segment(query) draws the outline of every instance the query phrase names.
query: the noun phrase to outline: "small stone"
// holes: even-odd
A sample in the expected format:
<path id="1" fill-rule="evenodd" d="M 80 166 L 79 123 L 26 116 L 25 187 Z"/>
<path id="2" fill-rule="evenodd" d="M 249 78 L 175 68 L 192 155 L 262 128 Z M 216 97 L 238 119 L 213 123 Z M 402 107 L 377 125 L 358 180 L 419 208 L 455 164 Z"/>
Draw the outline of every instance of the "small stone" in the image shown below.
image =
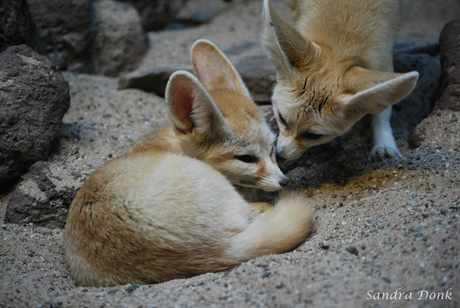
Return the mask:
<path id="1" fill-rule="evenodd" d="M 137 290 L 138 286 L 134 284 L 130 284 L 125 290 L 127 293 L 132 293 L 136 288 Z"/>
<path id="2" fill-rule="evenodd" d="M 347 246 L 346 251 L 354 255 L 358 256 L 359 254 L 359 252 L 357 248 L 353 246 L 349 247 L 348 248 Z"/>
<path id="3" fill-rule="evenodd" d="M 382 280 L 386 282 L 387 283 L 391 283 L 391 280 L 387 277 L 382 277 Z"/>

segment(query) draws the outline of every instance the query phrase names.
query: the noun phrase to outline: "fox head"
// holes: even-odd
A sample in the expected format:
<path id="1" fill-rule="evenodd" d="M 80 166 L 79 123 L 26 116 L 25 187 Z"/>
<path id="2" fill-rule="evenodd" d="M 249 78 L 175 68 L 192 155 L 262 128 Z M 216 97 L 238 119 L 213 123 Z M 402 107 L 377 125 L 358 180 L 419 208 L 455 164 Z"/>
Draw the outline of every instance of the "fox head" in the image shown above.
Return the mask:
<path id="1" fill-rule="evenodd" d="M 336 46 L 321 46 L 308 39 L 273 10 L 268 0 L 264 0 L 264 27 L 263 44 L 276 69 L 277 81 L 272 98 L 274 112 L 280 129 L 277 146 L 278 158 L 289 160 L 298 159 L 306 149 L 324 143 L 346 132 L 352 125 L 366 114 L 378 114 L 404 98 L 412 91 L 418 78 L 417 71 L 404 74 L 389 73 L 365 69 L 369 63 L 363 63 L 355 57 L 346 57 L 348 51 Z"/>
<path id="2" fill-rule="evenodd" d="M 178 71 L 171 76 L 166 89 L 166 102 L 176 135 L 183 140 L 187 154 L 204 162 L 223 174 L 235 185 L 258 188 L 268 191 L 277 191 L 287 184 L 287 179 L 276 164 L 276 137 L 270 130 L 261 116 L 257 107 L 252 101 L 249 93 L 233 66 L 222 52 L 211 42 L 204 40 L 199 40 L 192 46 L 192 61 L 197 77 L 185 71 Z"/>

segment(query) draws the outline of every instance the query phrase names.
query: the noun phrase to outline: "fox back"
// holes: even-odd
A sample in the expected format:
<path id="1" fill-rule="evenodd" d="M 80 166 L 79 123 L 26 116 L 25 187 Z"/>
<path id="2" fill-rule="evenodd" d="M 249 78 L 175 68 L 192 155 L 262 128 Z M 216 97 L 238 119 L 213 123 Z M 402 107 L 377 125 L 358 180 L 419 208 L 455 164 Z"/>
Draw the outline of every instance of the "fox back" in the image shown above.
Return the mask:
<path id="1" fill-rule="evenodd" d="M 344 133 L 358 120 L 366 114 L 379 114 L 408 95 L 412 91 L 419 73 L 393 74 L 392 48 L 399 21 L 398 15 L 400 4 L 398 0 L 345 0 L 341 1 L 327 0 L 306 0 L 290 1 L 297 15 L 296 28 L 289 24 L 264 0 L 264 45 L 276 68 L 277 74 L 277 83 L 272 97 L 275 115 L 280 128 L 278 147 L 279 156 L 289 159 L 296 159 L 308 148 L 328 141 Z"/>

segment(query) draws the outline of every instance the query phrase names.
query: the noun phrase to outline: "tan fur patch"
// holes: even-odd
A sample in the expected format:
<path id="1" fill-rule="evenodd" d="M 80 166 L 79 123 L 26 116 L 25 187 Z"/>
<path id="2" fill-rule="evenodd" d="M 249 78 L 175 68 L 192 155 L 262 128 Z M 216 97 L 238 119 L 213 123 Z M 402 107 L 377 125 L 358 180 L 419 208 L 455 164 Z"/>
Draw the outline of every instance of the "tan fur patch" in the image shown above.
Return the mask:
<path id="1" fill-rule="evenodd" d="M 133 148 L 131 152 L 134 153 L 146 152 L 150 151 L 161 152 L 184 153 L 185 151 L 183 143 L 177 136 L 173 129 L 172 125 L 170 124 L 164 127 L 157 132 L 150 135 L 144 139 Z"/>
<path id="2" fill-rule="evenodd" d="M 209 93 L 218 106 L 226 120 L 232 125 L 233 131 L 236 137 L 242 137 L 247 131 L 249 120 L 256 120 L 258 124 L 262 124 L 262 119 L 259 111 L 255 104 L 248 98 L 236 92 L 215 90 Z"/>

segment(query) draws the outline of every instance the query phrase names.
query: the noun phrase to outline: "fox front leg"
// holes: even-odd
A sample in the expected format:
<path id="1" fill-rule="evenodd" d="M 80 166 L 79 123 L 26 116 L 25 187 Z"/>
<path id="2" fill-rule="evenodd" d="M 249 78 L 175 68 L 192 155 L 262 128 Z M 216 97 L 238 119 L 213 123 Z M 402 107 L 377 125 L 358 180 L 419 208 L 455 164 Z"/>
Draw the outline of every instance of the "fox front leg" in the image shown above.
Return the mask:
<path id="1" fill-rule="evenodd" d="M 390 123 L 391 114 L 392 106 L 380 113 L 373 115 L 372 118 L 372 127 L 374 139 L 374 147 L 370 153 L 371 159 L 378 161 L 382 160 L 386 157 L 397 159 L 402 157 L 398 149 L 395 141 Z"/>

